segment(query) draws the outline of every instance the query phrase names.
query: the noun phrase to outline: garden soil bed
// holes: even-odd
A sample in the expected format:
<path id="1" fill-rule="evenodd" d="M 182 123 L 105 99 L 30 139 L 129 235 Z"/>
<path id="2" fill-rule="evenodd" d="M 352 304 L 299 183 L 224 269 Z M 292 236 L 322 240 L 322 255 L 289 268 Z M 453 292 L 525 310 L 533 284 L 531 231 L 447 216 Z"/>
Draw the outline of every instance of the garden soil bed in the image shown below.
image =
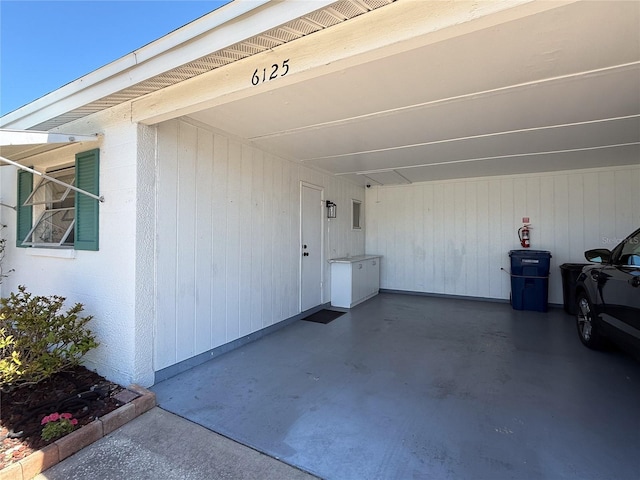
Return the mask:
<path id="1" fill-rule="evenodd" d="M 78 420 L 77 429 L 115 410 L 124 404 L 113 397 L 125 389 L 121 386 L 108 381 L 96 373 L 81 366 L 59 373 L 35 385 L 29 385 L 6 393 L 0 391 L 0 470 L 57 440 L 44 441 L 41 437 L 42 427 L 41 422 L 43 417 L 52 413 L 70 413 Z"/>

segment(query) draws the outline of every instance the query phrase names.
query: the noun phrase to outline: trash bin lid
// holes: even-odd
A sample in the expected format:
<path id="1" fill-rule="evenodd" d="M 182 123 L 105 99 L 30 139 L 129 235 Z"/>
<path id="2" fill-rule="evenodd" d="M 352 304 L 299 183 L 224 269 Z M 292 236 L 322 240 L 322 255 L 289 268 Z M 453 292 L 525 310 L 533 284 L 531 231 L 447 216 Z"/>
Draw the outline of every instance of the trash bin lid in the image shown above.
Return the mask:
<path id="1" fill-rule="evenodd" d="M 517 250 L 509 250 L 509 256 L 539 256 L 552 257 L 551 252 L 547 251 L 540 250 L 521 249 Z"/>

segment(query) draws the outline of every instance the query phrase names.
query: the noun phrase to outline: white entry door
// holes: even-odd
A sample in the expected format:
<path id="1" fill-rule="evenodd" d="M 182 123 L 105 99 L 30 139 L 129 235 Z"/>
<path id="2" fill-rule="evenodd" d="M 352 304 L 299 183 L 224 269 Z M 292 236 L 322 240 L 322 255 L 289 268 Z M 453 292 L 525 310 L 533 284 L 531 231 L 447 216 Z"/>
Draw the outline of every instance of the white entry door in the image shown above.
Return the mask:
<path id="1" fill-rule="evenodd" d="M 301 263 L 301 278 L 300 282 L 301 300 L 301 311 L 305 311 L 322 303 L 322 233 L 323 221 L 322 188 L 301 183 L 301 243 L 300 247 Z"/>

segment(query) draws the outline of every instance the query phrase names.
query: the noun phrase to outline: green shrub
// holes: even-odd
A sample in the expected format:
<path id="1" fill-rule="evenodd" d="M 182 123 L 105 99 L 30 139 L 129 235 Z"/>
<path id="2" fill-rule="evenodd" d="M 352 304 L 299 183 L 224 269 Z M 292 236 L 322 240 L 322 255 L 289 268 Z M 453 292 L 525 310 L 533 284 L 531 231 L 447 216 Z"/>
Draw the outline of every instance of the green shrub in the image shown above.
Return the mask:
<path id="1" fill-rule="evenodd" d="M 27 384 L 34 384 L 70 367 L 79 365 L 82 356 L 98 345 L 92 332 L 85 327 L 93 316 L 80 317 L 84 305 L 78 303 L 63 313 L 64 296 L 35 296 L 27 292 L 25 286 L 19 286 L 17 294 L 13 293 L 7 298 L 0 298 L 0 389 L 7 390 Z"/>

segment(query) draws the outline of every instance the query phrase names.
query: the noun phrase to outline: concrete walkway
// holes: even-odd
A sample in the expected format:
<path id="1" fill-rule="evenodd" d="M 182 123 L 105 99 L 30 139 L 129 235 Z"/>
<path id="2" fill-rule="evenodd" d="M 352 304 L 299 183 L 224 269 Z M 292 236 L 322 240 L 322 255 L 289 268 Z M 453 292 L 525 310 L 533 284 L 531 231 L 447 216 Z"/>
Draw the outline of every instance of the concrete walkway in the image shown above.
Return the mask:
<path id="1" fill-rule="evenodd" d="M 107 480 L 134 479 L 193 480 L 214 479 L 311 480 L 315 477 L 173 414 L 156 407 L 37 476 L 36 480 L 78 480 L 82 479 Z"/>

